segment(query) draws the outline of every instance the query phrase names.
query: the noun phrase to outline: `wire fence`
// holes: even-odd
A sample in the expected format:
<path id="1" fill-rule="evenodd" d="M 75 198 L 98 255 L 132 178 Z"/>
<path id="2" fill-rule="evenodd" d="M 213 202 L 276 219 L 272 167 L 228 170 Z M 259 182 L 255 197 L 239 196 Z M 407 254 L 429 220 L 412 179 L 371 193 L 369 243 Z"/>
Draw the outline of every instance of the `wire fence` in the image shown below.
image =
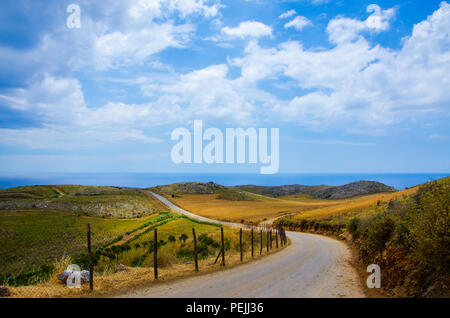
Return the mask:
<path id="1" fill-rule="evenodd" d="M 247 225 L 239 227 L 226 227 L 216 224 L 194 220 L 187 217 L 166 212 L 121 234 L 111 230 L 111 226 L 93 222 L 82 224 L 66 224 L 56 232 L 50 222 L 46 228 L 33 229 L 33 224 L 27 224 L 26 230 L 10 229 L 2 225 L 0 229 L 0 286 L 5 286 L 11 297 L 49 297 L 82 295 L 89 296 L 91 292 L 108 293 L 116 291 L 123 287 L 143 284 L 153 280 L 182 276 L 194 272 L 210 271 L 220 266 L 234 265 L 270 253 L 286 244 L 286 236 L 283 228 L 275 228 Z"/>

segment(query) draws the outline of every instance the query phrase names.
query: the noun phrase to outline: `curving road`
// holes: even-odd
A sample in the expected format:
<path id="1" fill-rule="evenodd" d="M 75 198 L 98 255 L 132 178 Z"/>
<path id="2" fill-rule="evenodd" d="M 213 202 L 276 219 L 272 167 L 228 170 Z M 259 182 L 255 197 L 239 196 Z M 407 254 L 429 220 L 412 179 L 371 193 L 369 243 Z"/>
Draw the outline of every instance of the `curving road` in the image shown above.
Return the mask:
<path id="1" fill-rule="evenodd" d="M 262 298 L 266 297 L 287 298 L 314 297 L 365 297 L 361 284 L 356 272 L 350 264 L 351 254 L 349 249 L 344 243 L 327 237 L 311 234 L 292 232 L 287 232 L 290 239 L 291 244 L 283 250 L 275 254 L 270 255 L 256 261 L 221 271 L 160 284 L 127 293 L 121 297 L 159 297 L 182 298 L 188 297 L 205 298 L 230 298 Z M 161 196 L 154 193 L 150 193 L 164 204 L 175 211 L 199 220 L 219 223 L 234 226 L 243 226 L 239 224 L 217 221 L 198 216 L 182 209 Z"/>

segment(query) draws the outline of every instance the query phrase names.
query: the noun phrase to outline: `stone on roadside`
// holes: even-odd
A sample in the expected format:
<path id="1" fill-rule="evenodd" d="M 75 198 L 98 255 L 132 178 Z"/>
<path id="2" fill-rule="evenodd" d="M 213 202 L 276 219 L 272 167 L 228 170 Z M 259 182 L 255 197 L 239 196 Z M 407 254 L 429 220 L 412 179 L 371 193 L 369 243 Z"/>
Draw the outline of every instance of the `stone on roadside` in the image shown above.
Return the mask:
<path id="1" fill-rule="evenodd" d="M 11 294 L 9 288 L 5 286 L 0 286 L 0 297 L 7 297 L 11 296 Z"/>
<path id="2" fill-rule="evenodd" d="M 127 270 L 126 269 L 125 265 L 121 264 L 119 264 L 115 269 L 114 273 L 115 271 L 115 273 L 123 271 Z"/>
<path id="3" fill-rule="evenodd" d="M 66 270 L 61 273 L 62 274 L 57 275 L 58 280 L 59 280 L 64 283 L 67 283 L 68 278 L 75 272 L 73 271 Z M 89 282 L 89 275 L 90 275 L 89 271 L 84 270 L 80 272 L 80 278 L 81 284 L 83 284 Z"/>

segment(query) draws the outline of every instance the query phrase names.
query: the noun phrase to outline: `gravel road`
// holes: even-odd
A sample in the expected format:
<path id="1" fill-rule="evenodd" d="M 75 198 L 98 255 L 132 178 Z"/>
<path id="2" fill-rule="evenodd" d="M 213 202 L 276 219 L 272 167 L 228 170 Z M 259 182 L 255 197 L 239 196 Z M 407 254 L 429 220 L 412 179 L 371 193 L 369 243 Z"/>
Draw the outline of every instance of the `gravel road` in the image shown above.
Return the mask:
<path id="1" fill-rule="evenodd" d="M 360 281 L 356 272 L 350 264 L 351 254 L 349 249 L 344 243 L 327 237 L 311 234 L 292 232 L 287 232 L 291 244 L 283 250 L 256 261 L 221 271 L 203 275 L 167 282 L 127 293 L 120 297 L 159 297 L 182 298 L 186 297 L 207 298 L 241 298 L 256 298 L 273 297 L 277 298 L 324 297 L 365 297 Z M 195 215 L 178 207 L 159 195 L 151 193 L 171 209 L 197 219 L 219 223 L 219 222 Z M 224 223 L 228 225 L 241 226 L 240 224 Z"/>

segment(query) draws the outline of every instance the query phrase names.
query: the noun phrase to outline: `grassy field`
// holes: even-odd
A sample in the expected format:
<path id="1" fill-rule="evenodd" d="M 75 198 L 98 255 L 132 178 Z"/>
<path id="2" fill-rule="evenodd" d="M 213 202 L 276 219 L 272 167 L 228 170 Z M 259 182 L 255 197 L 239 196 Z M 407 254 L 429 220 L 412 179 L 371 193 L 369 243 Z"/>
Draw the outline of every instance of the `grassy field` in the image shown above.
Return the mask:
<path id="1" fill-rule="evenodd" d="M 156 218 L 157 214 L 137 219 L 119 219 L 80 215 L 74 212 L 67 211 L 29 210 L 22 211 L 0 211 L 0 276 L 18 275 L 38 270 L 41 266 L 51 264 L 64 255 L 73 255 L 84 251 L 86 247 L 86 224 L 91 222 L 92 240 L 94 247 L 102 245 Z"/>
<path id="2" fill-rule="evenodd" d="M 34 186 L 5 189 L 0 189 L 0 210 L 40 209 L 43 210 L 64 210 L 76 212 L 85 215 L 95 215 L 104 217 L 125 218 L 135 218 L 140 217 L 164 210 L 165 208 L 160 202 L 150 197 L 145 193 L 138 189 L 128 189 L 112 187 L 81 186 L 75 185 L 64 185 L 50 186 Z"/>
<path id="3" fill-rule="evenodd" d="M 163 276 L 169 278 L 192 274 L 193 246 L 192 228 L 196 229 L 200 262 L 206 271 L 218 269 L 214 261 L 220 248 L 220 225 L 201 222 L 170 212 L 153 197 L 138 189 L 122 189 L 110 187 L 60 186 L 36 186 L 0 190 L 0 285 L 10 286 L 15 296 L 26 297 L 65 294 L 67 290 L 55 277 L 71 264 L 77 264 L 83 269 L 88 269 L 88 258 L 86 252 L 86 224 L 91 223 L 92 241 L 97 282 L 104 282 L 105 291 L 117 290 L 116 286 L 110 286 L 109 277 L 119 277 L 114 271 L 119 264 L 125 265 L 128 271 L 121 275 L 141 282 L 148 281 L 149 277 L 145 279 L 137 279 L 134 275 L 138 273 L 146 273 L 153 265 L 154 228 L 158 228 L 158 264 Z M 239 229 L 224 227 L 227 263 L 238 264 L 236 257 L 239 253 Z M 244 253 L 247 260 L 250 252 L 250 232 L 243 231 Z M 226 193 L 227 199 L 234 200 L 236 193 Z M 123 281 L 124 285 L 134 285 L 133 281 Z M 249 194 L 256 199 L 261 200 L 259 195 Z M 266 236 L 262 244 L 266 244 Z"/>
<path id="4" fill-rule="evenodd" d="M 384 193 L 367 195 L 348 199 L 329 201 L 329 205 L 320 204 L 323 206 L 299 213 L 294 217 L 300 219 L 323 219 L 338 216 L 350 216 L 352 215 L 370 211 L 370 206 L 374 209 L 380 204 L 388 202 L 393 199 L 408 195 L 414 194 L 418 188 L 416 187 L 401 191 L 392 193 Z"/>
<path id="5" fill-rule="evenodd" d="M 376 205 L 378 201 L 386 202 L 393 198 L 414 192 L 417 189 L 411 189 L 393 193 L 384 193 L 368 195 L 349 199 L 335 200 L 314 199 L 306 195 L 293 195 L 276 198 L 261 197 L 267 199 L 261 199 L 257 201 L 233 201 L 221 199 L 220 194 L 179 194 L 174 197 L 166 195 L 169 200 L 189 211 L 206 217 L 214 219 L 238 222 L 259 222 L 275 218 L 286 215 L 294 215 L 305 218 L 328 217 L 334 215 L 349 213 L 365 208 L 372 205 Z"/>
<path id="6" fill-rule="evenodd" d="M 220 262 L 214 262 L 220 249 L 220 226 L 213 224 L 196 221 L 180 215 L 168 212 L 144 218 L 132 220 L 122 219 L 108 219 L 82 216 L 79 220 L 75 220 L 65 213 L 54 211 L 52 215 L 31 211 L 17 212 L 15 220 L 9 213 L 1 216 L 9 220 L 9 228 L 20 228 L 23 232 L 25 228 L 14 226 L 19 216 L 35 223 L 25 229 L 34 236 L 16 237 L 16 242 L 20 242 L 18 259 L 21 264 L 27 258 L 35 267 L 44 255 L 51 261 L 52 267 L 47 275 L 26 284 L 4 284 L 10 286 L 13 297 L 89 296 L 86 285 L 80 290 L 71 290 L 64 286 L 56 279 L 56 275 L 65 269 L 70 264 L 79 264 L 83 270 L 87 268 L 85 249 L 85 222 L 92 222 L 93 234 L 109 233 L 109 242 L 94 240 L 95 285 L 97 294 L 116 292 L 123 288 L 128 288 L 141 284 L 150 284 L 153 280 L 152 274 L 154 242 L 154 228 L 158 229 L 158 266 L 160 273 L 160 279 L 170 279 L 194 274 L 194 249 L 192 229 L 196 230 L 200 272 L 206 272 L 221 269 Z M 240 263 L 239 228 L 224 227 L 226 265 L 236 265 Z M 251 233 L 247 230 L 243 230 L 244 263 L 251 260 Z M 70 244 L 71 240 L 61 239 L 68 234 L 55 230 L 62 227 L 67 221 L 72 224 L 74 244 Z M 255 259 L 259 257 L 259 237 L 255 232 Z M 51 229 L 46 232 L 52 239 L 44 240 L 43 236 L 38 233 L 45 228 Z M 267 254 L 266 247 L 267 237 L 263 235 L 263 256 Z M 63 249 L 56 253 L 56 247 L 63 247 L 65 241 L 72 250 Z M 120 263 L 125 265 L 126 270 L 122 272 L 114 271 Z M 7 263 L 5 269 L 23 265 L 18 263 Z M 9 244 L 16 244 L 12 240 Z M 23 244 L 27 240 L 29 244 Z M 268 253 L 274 253 L 275 249 Z"/>
<path id="7" fill-rule="evenodd" d="M 154 233 L 154 228 L 158 229 L 158 263 L 159 267 L 168 267 L 177 264 L 183 264 L 193 261 L 194 255 L 193 234 L 192 229 L 195 229 L 198 243 L 198 247 L 199 259 L 207 259 L 216 256 L 220 249 L 221 244 L 220 227 L 216 225 L 202 223 L 176 214 L 174 217 L 149 228 L 145 231 L 134 237 L 123 245 L 123 251 L 116 256 L 107 256 L 110 251 L 105 251 L 99 260 L 98 270 L 107 272 L 109 267 L 114 267 L 120 264 L 132 267 L 149 267 L 153 266 Z M 239 252 L 239 229 L 227 227 L 224 230 L 226 253 L 235 254 Z M 243 236 L 244 250 L 249 252 L 250 246 L 250 232 L 244 231 Z"/>

